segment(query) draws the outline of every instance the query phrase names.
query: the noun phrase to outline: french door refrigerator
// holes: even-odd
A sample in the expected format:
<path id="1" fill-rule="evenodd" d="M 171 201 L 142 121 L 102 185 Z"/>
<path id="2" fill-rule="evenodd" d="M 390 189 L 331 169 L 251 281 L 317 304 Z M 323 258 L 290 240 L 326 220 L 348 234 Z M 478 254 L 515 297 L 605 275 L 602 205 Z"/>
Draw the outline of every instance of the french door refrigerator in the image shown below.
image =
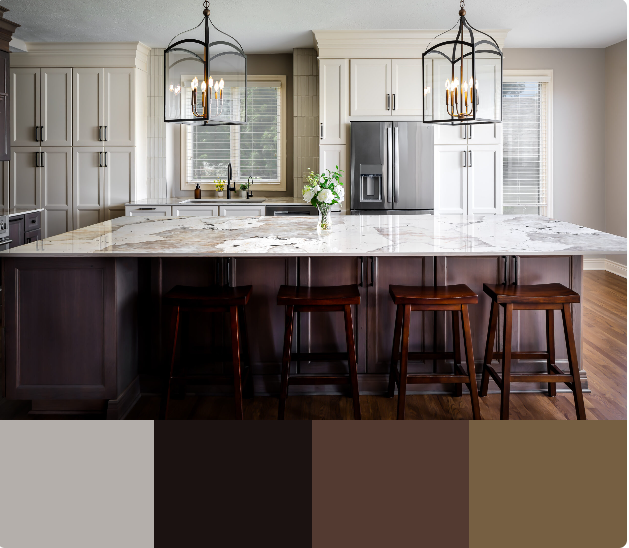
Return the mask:
<path id="1" fill-rule="evenodd" d="M 434 130 L 432 126 L 418 122 L 388 122 L 355 121 L 351 123 L 351 166 L 350 170 L 351 190 L 351 214 L 432 214 L 434 209 Z"/>

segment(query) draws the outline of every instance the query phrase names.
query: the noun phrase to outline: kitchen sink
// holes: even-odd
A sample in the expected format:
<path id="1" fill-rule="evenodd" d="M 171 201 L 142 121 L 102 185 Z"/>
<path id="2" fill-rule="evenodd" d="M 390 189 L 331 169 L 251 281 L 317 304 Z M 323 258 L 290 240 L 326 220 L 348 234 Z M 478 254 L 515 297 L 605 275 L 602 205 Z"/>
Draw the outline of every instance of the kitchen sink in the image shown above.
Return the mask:
<path id="1" fill-rule="evenodd" d="M 179 204 L 217 204 L 228 205 L 231 203 L 252 203 L 252 204 L 265 202 L 265 198 L 252 198 L 248 199 L 244 198 L 232 198 L 228 200 L 224 198 L 217 198 L 215 199 L 189 199 L 179 202 Z"/>

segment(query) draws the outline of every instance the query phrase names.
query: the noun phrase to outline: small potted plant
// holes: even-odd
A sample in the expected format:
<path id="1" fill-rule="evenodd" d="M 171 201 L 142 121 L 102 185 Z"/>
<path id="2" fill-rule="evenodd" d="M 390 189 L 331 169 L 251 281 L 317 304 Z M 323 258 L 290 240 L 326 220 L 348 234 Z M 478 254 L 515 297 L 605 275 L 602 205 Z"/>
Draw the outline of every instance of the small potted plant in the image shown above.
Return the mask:
<path id="1" fill-rule="evenodd" d="M 247 192 L 249 188 L 249 184 L 247 183 L 243 183 L 239 185 L 240 193 L 241 198 L 246 198 L 247 196 Z"/>
<path id="2" fill-rule="evenodd" d="M 328 172 L 324 174 L 315 173 L 309 170 L 302 193 L 304 200 L 319 210 L 319 216 L 318 229 L 327 230 L 331 229 L 331 209 L 332 205 L 343 201 L 344 197 L 344 187 L 340 180 L 342 172 L 337 165 L 335 171 L 325 170 Z"/>
<path id="3" fill-rule="evenodd" d="M 223 196 L 224 186 L 225 188 L 225 182 L 221 180 L 216 180 L 215 182 L 215 186 L 217 193 L 218 196 L 221 197 Z"/>

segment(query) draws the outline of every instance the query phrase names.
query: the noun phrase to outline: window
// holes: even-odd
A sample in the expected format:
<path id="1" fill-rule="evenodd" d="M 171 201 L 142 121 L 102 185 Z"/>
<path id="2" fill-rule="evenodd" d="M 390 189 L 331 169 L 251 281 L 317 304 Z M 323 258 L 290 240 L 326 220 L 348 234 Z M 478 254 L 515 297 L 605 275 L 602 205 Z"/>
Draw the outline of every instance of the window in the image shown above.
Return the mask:
<path id="1" fill-rule="evenodd" d="M 505 71 L 502 90 L 503 104 L 503 214 L 534 214 L 552 216 L 552 182 L 551 131 L 552 71 Z"/>
<path id="2" fill-rule="evenodd" d="M 247 123 L 243 125 L 225 126 L 182 126 L 182 158 L 186 158 L 182 165 L 182 189 L 192 189 L 198 182 L 203 189 L 214 189 L 214 180 L 219 179 L 226 180 L 228 162 L 232 163 L 233 179 L 238 183 L 247 181 L 248 177 L 253 177 L 254 189 L 263 190 L 285 190 L 286 183 L 285 168 L 285 76 L 262 77 L 258 76 L 249 76 L 247 84 Z M 234 108 L 244 109 L 245 101 L 244 87 L 232 87 L 230 101 Z"/>

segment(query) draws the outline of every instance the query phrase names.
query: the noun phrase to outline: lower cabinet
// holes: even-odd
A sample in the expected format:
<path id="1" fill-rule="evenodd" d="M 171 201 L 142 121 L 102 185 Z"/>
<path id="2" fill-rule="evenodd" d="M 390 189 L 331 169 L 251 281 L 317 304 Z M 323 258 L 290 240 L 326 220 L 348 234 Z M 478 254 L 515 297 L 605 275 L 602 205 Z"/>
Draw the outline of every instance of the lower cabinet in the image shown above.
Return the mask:
<path id="1" fill-rule="evenodd" d="M 21 215 L 11 216 L 9 220 L 9 236 L 11 240 L 9 247 L 10 249 L 27 243 L 38 241 L 42 239 L 41 220 L 41 212 L 34 212 Z"/>
<path id="2" fill-rule="evenodd" d="M 125 216 L 148 217 L 167 217 L 172 215 L 172 210 L 171 206 L 159 206 L 145 205 L 147 206 L 135 205 L 130 206 L 126 205 L 125 208 Z"/>
<path id="3" fill-rule="evenodd" d="M 173 216 L 219 216 L 219 206 L 172 206 Z"/>
<path id="4" fill-rule="evenodd" d="M 219 216 L 265 216 L 265 206 L 263 205 L 258 206 L 248 205 L 236 205 L 232 206 L 219 206 Z"/>

